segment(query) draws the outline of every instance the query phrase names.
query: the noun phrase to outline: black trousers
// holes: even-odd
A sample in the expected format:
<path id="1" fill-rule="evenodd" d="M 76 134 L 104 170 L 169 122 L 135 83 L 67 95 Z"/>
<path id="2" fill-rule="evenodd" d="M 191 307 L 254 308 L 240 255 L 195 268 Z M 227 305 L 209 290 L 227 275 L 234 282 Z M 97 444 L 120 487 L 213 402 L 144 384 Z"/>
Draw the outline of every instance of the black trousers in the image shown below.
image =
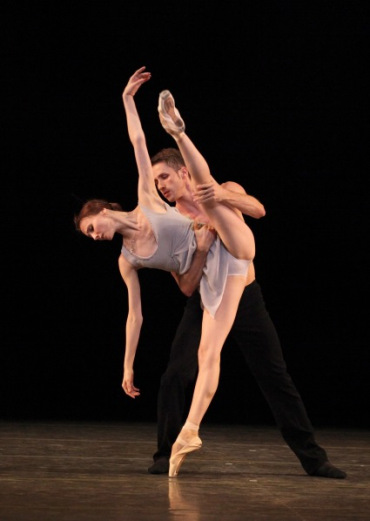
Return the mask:
<path id="1" fill-rule="evenodd" d="M 274 325 L 267 311 L 259 284 L 255 280 L 244 290 L 233 326 L 229 334 L 239 347 L 248 366 L 269 405 L 278 427 L 284 440 L 298 458 L 307 474 L 314 471 L 328 459 L 325 450 L 316 443 L 312 426 L 301 398 L 287 370 L 278 336 Z M 195 292 L 187 301 L 184 312 L 173 341 L 168 366 L 161 378 L 158 400 L 157 418 L 158 426 L 158 449 L 154 456 L 154 461 L 161 457 L 169 457 L 172 446 L 184 422 L 185 410 L 189 386 L 193 385 L 197 374 L 198 363 L 197 356 L 200 339 L 202 319 L 202 312 L 199 293 Z"/>

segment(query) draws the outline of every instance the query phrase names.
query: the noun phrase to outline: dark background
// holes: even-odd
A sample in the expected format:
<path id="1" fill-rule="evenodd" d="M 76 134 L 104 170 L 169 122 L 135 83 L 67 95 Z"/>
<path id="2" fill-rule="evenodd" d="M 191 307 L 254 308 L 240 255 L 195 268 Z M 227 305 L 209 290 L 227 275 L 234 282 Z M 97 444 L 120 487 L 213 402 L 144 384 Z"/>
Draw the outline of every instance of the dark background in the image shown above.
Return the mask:
<path id="1" fill-rule="evenodd" d="M 136 381 L 143 395 L 133 402 L 121 390 L 124 329 L 127 309 L 126 290 L 118 272 L 119 240 L 97 244 L 75 233 L 72 220 L 83 199 L 103 196 L 129 210 L 136 205 L 136 170 L 120 96 L 129 76 L 143 64 L 153 74 L 136 98 L 151 155 L 174 142 L 160 127 L 156 108 L 159 91 L 168 87 L 173 93 L 189 133 L 208 160 L 218 181 L 236 180 L 264 204 L 268 215 L 260 220 L 247 219 L 257 238 L 256 271 L 268 308 L 278 330 L 289 369 L 315 426 L 369 427 L 368 239 L 369 19 L 368 1 L 335 1 L 305 2 L 292 0 L 207 2 L 149 2 L 138 0 L 131 2 L 3 2 L 2 24 L 2 221 L 2 334 L 0 367 L 1 419 L 30 419 L 155 421 L 157 389 L 185 300 L 168 272 L 141 270 L 144 322 L 136 366 Z M 210 422 L 273 423 L 270 411 L 234 346 L 228 342 L 223 350 L 220 388 L 205 419 Z"/>

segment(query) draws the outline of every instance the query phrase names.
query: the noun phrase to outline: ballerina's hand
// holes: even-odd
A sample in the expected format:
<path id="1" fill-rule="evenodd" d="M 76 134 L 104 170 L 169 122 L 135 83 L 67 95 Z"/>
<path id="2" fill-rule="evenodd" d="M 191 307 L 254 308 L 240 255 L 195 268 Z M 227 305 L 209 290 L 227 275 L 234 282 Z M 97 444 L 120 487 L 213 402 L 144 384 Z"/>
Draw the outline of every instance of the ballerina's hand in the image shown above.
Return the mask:
<path id="1" fill-rule="evenodd" d="M 138 388 L 134 386 L 133 379 L 133 373 L 132 373 L 128 376 L 124 375 L 122 383 L 122 387 L 125 393 L 129 396 L 133 398 L 137 397 L 135 396 L 140 396 L 140 391 Z"/>
<path id="2" fill-rule="evenodd" d="M 136 71 L 130 78 L 123 92 L 122 96 L 129 95 L 134 96 L 142 84 L 148 81 L 151 77 L 151 73 L 145 71 L 146 67 L 144 66 Z"/>

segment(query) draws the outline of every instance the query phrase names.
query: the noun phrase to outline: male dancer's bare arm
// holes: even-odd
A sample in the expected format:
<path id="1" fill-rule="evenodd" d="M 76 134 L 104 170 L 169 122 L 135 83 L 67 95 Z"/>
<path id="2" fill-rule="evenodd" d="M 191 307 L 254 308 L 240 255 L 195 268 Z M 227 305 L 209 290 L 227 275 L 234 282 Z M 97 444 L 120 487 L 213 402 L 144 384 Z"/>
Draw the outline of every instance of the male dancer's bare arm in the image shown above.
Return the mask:
<path id="1" fill-rule="evenodd" d="M 262 217 L 266 214 L 264 205 L 254 197 L 247 194 L 243 187 L 237 183 L 230 181 L 219 185 L 213 182 L 206 184 L 197 186 L 193 195 L 194 199 L 197 203 L 201 203 L 205 201 L 213 200 L 229 206 L 243 218 L 243 214 L 258 219 Z M 198 249 L 195 253 L 190 267 L 188 271 L 181 275 L 172 273 L 181 291 L 187 296 L 191 296 L 198 287 L 203 273 L 203 269 L 206 262 L 208 252 L 214 239 L 206 246 L 202 241 L 203 237 L 197 235 L 200 230 L 195 230 Z M 202 230 L 204 234 L 206 230 L 204 226 Z"/>
<path id="2" fill-rule="evenodd" d="M 190 297 L 198 287 L 202 276 L 208 253 L 208 252 L 216 237 L 214 229 L 206 225 L 202 226 L 198 228 L 196 222 L 194 228 L 197 245 L 197 249 L 194 253 L 189 270 L 185 273 L 180 275 L 176 273 L 172 272 L 173 277 L 174 277 L 180 289 L 186 296 Z"/>
<path id="3" fill-rule="evenodd" d="M 194 199 L 197 203 L 201 203 L 212 200 L 226 205 L 234 209 L 238 210 L 243 214 L 258 219 L 265 216 L 266 212 L 263 204 L 254 197 L 246 193 L 243 187 L 237 183 L 230 181 L 219 185 L 213 182 L 201 185 L 199 185 L 195 188 Z"/>

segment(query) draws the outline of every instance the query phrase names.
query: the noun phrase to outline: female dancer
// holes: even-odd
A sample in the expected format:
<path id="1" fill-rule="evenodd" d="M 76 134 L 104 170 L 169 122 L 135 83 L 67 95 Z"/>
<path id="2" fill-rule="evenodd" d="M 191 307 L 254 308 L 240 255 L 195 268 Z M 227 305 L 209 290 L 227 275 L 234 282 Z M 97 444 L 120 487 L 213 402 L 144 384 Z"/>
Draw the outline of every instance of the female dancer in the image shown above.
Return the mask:
<path id="1" fill-rule="evenodd" d="M 133 146 L 139 175 L 138 186 L 138 205 L 132 212 L 123 212 L 118 204 L 96 199 L 88 201 L 75 218 L 76 229 L 95 240 L 111 240 L 116 233 L 123 235 L 123 243 L 118 262 L 121 275 L 127 287 L 129 308 L 126 326 L 126 340 L 122 388 L 132 398 L 141 394 L 135 386 L 133 365 L 142 323 L 142 316 L 139 279 L 136 271 L 144 266 L 184 274 L 189 268 L 196 245 L 194 223 L 162 200 L 156 188 L 145 137 L 133 97 L 141 86 L 150 79 L 151 74 L 141 67 L 130 78 L 122 94 L 130 140 Z M 218 235 L 210 249 L 199 289 L 204 310 L 201 338 L 198 355 L 199 370 L 188 417 L 171 451 L 169 477 L 176 476 L 186 454 L 200 448 L 202 443 L 198 435 L 199 427 L 217 389 L 220 370 L 220 353 L 234 320 L 241 295 L 243 291 L 248 267 L 255 254 L 255 247 L 253 234 L 242 218 L 231 209 L 219 203 L 210 202 L 202 205 Z M 174 103 L 174 99 L 169 91 L 162 91 L 159 97 L 159 115 L 163 127 L 175 139 L 195 185 L 207 184 L 213 179 L 207 163 L 185 132 L 185 125 Z"/>

